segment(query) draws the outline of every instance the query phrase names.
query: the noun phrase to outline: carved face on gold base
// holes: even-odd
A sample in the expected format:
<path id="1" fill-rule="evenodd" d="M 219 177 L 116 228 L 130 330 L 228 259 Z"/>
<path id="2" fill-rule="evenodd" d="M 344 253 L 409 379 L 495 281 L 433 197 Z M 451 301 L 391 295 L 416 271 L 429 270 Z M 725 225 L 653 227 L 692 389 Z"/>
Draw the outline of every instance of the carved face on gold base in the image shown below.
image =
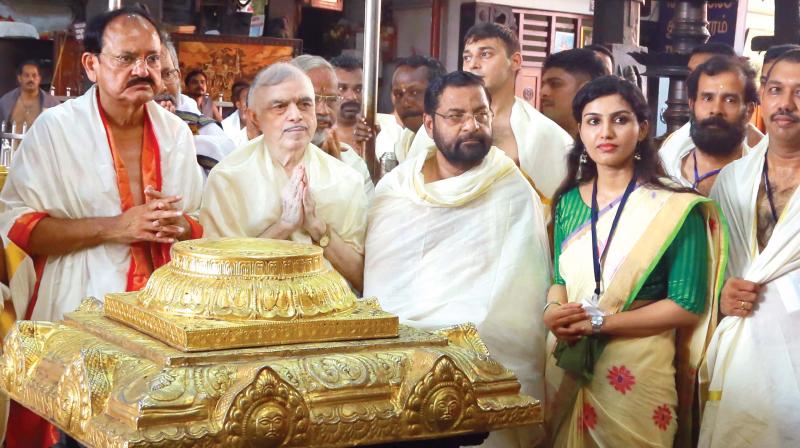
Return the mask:
<path id="1" fill-rule="evenodd" d="M 248 438 L 262 442 L 262 446 L 277 446 L 283 443 L 289 431 L 289 427 L 288 422 L 289 418 L 287 410 L 282 406 L 270 402 L 260 406 L 252 413 L 247 425 Z"/>
<path id="2" fill-rule="evenodd" d="M 429 397 L 426 408 L 427 419 L 436 427 L 442 430 L 451 428 L 457 425 L 462 417 L 463 409 L 463 401 L 460 393 L 455 387 L 447 386 L 435 390 Z"/>

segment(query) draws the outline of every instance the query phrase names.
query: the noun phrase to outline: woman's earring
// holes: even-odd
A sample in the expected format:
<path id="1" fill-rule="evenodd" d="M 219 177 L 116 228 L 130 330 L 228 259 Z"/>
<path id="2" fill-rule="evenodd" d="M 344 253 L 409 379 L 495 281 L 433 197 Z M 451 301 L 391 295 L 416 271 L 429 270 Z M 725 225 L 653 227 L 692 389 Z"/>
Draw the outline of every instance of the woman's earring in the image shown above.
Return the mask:
<path id="1" fill-rule="evenodd" d="M 583 169 L 586 164 L 588 160 L 588 156 L 586 150 L 584 149 L 579 158 L 579 164 L 577 172 L 577 178 L 579 179 L 581 178 L 583 173 Z"/>
<path id="2" fill-rule="evenodd" d="M 641 154 L 638 150 L 634 155 L 634 159 L 637 161 L 640 161 L 642 158 Z"/>

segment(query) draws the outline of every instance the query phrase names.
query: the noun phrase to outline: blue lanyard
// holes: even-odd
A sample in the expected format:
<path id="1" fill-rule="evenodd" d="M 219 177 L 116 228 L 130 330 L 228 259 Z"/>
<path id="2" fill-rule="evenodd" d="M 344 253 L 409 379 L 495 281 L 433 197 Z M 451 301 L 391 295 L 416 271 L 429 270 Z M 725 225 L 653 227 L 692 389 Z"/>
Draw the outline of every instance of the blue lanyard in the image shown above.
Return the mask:
<path id="1" fill-rule="evenodd" d="M 612 223 L 608 238 L 602 253 L 600 255 L 597 240 L 597 225 L 599 210 L 597 199 L 597 176 L 594 180 L 592 194 L 591 222 L 592 251 L 595 282 L 595 289 L 594 293 L 596 297 L 600 297 L 600 288 L 602 275 L 601 272 L 601 262 L 605 257 L 623 210 L 629 197 L 633 191 L 636 185 L 636 174 L 634 173 L 622 197 Z"/>
<path id="2" fill-rule="evenodd" d="M 705 173 L 700 177 L 697 166 L 696 149 L 692 151 L 692 155 L 694 163 L 694 181 L 692 187 L 696 189 L 700 182 L 709 178 L 717 175 L 722 169 L 715 169 Z"/>
<path id="3" fill-rule="evenodd" d="M 764 185 L 768 200 L 770 208 L 771 214 L 775 223 L 778 221 L 778 216 L 774 202 L 772 191 L 769 180 L 768 171 L 768 150 L 765 154 L 763 169 L 763 175 Z"/>

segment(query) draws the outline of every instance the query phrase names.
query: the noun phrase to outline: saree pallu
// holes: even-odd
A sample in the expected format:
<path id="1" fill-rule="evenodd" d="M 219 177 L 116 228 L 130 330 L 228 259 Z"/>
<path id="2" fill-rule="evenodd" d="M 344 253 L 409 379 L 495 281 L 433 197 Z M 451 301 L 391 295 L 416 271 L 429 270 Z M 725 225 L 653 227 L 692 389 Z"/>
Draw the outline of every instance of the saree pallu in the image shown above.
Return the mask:
<path id="1" fill-rule="evenodd" d="M 695 399 L 697 370 L 717 320 L 717 298 L 722 285 L 727 249 L 725 224 L 714 203 L 698 195 L 638 187 L 631 195 L 621 217 L 613 242 L 608 248 L 602 274 L 603 293 L 598 305 L 607 315 L 629 310 L 642 286 L 678 233 L 690 211 L 697 206 L 703 215 L 708 242 L 708 303 L 697 326 L 683 330 L 670 330 L 653 336 L 637 338 L 609 338 L 599 344 L 590 381 L 558 367 L 555 353 L 556 341 L 551 333 L 548 337 L 548 356 L 545 374 L 547 397 L 546 419 L 549 441 L 553 447 L 662 447 L 691 445 Z M 561 277 L 565 280 L 569 302 L 578 302 L 592 295 L 595 288 L 592 265 L 590 225 L 588 221 L 565 239 L 559 262 Z M 604 248 L 618 203 L 601 212 L 597 225 L 600 250 Z"/>

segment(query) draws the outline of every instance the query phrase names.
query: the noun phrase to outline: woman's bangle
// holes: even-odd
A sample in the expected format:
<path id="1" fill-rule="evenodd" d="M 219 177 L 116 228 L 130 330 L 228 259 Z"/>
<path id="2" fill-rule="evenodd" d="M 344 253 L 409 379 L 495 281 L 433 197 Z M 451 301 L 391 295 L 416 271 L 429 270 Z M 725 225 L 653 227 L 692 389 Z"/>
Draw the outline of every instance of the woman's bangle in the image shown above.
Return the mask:
<path id="1" fill-rule="evenodd" d="M 562 304 L 558 301 L 550 301 L 545 304 L 545 305 L 542 312 L 544 314 L 551 305 L 556 305 L 561 306 Z"/>

